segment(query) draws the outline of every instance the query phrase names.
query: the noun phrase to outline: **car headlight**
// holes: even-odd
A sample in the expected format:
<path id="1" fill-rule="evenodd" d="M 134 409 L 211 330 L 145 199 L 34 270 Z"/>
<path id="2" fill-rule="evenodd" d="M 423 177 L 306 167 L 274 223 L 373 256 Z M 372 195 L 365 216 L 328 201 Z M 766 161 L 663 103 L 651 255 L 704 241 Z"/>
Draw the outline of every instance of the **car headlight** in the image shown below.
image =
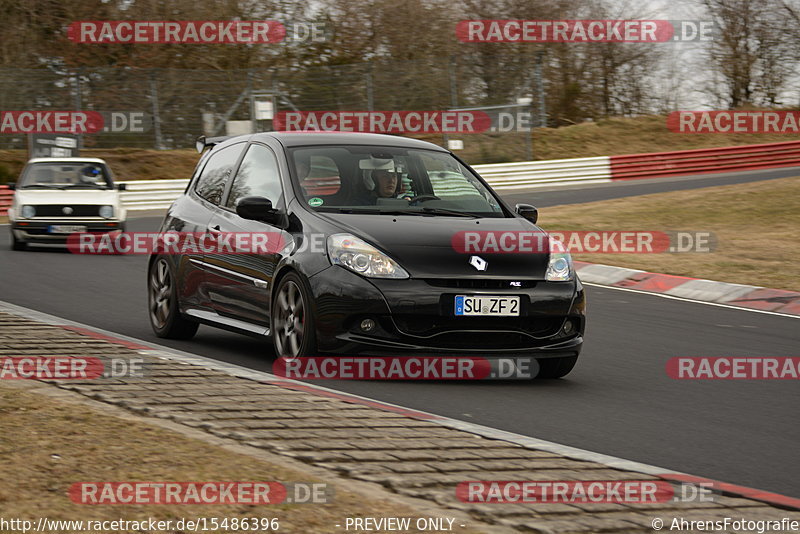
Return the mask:
<path id="1" fill-rule="evenodd" d="M 20 211 L 20 214 L 22 218 L 31 218 L 35 216 L 36 212 L 36 210 L 34 206 L 30 205 L 23 205 Z"/>
<path id="2" fill-rule="evenodd" d="M 550 238 L 550 256 L 546 276 L 546 281 L 568 281 L 572 280 L 574 272 L 573 264 L 571 256 L 564 245 L 558 240 Z"/>
<path id="3" fill-rule="evenodd" d="M 99 211 L 99 215 L 102 217 L 107 219 L 113 217 L 114 211 L 113 206 L 107 205 L 105 205 L 100 207 Z"/>
<path id="4" fill-rule="evenodd" d="M 356 273 L 373 278 L 406 279 L 410 276 L 402 267 L 389 257 L 374 247 L 362 240 L 350 234 L 335 234 L 328 237 L 327 246 L 328 255 L 332 264 L 342 266 Z"/>

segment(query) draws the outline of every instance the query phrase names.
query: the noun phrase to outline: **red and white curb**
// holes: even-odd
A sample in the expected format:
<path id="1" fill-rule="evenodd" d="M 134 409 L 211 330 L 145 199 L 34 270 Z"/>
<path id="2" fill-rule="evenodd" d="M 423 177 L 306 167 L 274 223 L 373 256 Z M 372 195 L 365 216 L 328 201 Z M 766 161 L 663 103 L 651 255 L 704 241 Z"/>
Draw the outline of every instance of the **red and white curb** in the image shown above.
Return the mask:
<path id="1" fill-rule="evenodd" d="M 575 268 L 581 281 L 590 284 L 664 295 L 681 299 L 710 303 L 751 310 L 790 316 L 800 316 L 800 292 L 772 289 L 761 287 L 649 272 L 640 270 L 575 261 Z"/>
<path id="2" fill-rule="evenodd" d="M 411 418 L 429 421 L 445 427 L 467 432 L 490 439 L 499 440 L 517 444 L 527 448 L 547 451 L 573 459 L 598 463 L 612 468 L 650 475 L 672 482 L 702 483 L 722 494 L 747 498 L 783 508 L 800 510 L 800 499 L 701 477 L 535 438 L 458 420 L 320 386 L 280 377 L 267 373 L 193 354 L 72 321 L 5 302 L 0 301 L 0 311 L 24 317 L 42 323 L 51 325 L 123 346 L 149 356 L 194 365 L 221 372 L 237 377 L 366 406 L 401 414 Z"/>

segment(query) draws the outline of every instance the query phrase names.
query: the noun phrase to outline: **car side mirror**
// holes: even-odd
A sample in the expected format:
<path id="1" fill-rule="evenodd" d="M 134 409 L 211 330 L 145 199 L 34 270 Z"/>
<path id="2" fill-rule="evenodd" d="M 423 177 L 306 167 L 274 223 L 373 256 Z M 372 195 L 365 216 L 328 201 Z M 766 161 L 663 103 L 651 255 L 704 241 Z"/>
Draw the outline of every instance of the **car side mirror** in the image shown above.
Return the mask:
<path id="1" fill-rule="evenodd" d="M 16 183 L 14 182 L 10 182 L 6 184 L 9 190 L 15 190 L 16 188 Z"/>
<path id="2" fill-rule="evenodd" d="M 527 220 L 535 224 L 538 219 L 538 212 L 537 208 L 531 205 L 527 204 L 515 204 L 515 212 Z"/>
<path id="3" fill-rule="evenodd" d="M 236 204 L 236 212 L 240 217 L 250 220 L 263 221 L 272 224 L 278 223 L 282 220 L 282 216 L 277 210 L 273 208 L 272 202 L 267 198 L 259 196 L 242 197 Z"/>
<path id="4" fill-rule="evenodd" d="M 119 191 L 123 191 L 127 190 L 127 184 L 121 183 L 116 185 Z"/>

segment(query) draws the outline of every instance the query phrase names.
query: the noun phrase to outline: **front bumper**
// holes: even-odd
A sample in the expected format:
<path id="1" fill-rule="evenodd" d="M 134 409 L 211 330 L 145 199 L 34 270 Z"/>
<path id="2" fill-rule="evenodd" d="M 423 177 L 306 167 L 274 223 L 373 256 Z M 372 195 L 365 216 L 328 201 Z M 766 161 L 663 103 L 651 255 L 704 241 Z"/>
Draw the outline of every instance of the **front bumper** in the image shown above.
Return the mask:
<path id="1" fill-rule="evenodd" d="M 426 356 L 434 354 L 508 357 L 512 356 L 559 357 L 577 356 L 581 350 L 585 325 L 585 296 L 580 282 L 560 282 L 526 281 L 523 287 L 505 286 L 502 280 L 466 280 L 463 285 L 481 285 L 485 287 L 459 287 L 456 280 L 368 280 L 335 265 L 309 278 L 317 322 L 317 342 L 320 351 L 349 354 Z M 455 317 L 453 303 L 455 295 L 489 295 L 520 296 L 522 314 L 518 317 Z M 361 331 L 360 324 L 365 319 L 372 319 L 376 326 L 369 332 Z"/>
<path id="2" fill-rule="evenodd" d="M 111 219 L 76 220 L 72 219 L 66 220 L 62 219 L 42 220 L 29 219 L 11 222 L 11 229 L 17 240 L 28 243 L 40 243 L 65 244 L 70 234 L 50 232 L 50 227 L 54 225 L 85 226 L 86 232 L 95 233 L 109 233 L 123 230 L 124 225 L 122 221 Z"/>

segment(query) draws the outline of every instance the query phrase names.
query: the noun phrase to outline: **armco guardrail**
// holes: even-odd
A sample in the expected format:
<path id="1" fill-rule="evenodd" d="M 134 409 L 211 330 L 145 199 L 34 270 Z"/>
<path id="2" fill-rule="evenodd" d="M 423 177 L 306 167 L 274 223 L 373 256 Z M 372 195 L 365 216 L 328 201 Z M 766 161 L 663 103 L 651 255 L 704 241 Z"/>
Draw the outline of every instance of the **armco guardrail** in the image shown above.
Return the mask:
<path id="1" fill-rule="evenodd" d="M 8 186 L 2 185 L 0 188 L 0 215 L 6 215 L 7 211 L 11 204 L 13 196 L 13 191 L 8 188 Z"/>
<path id="2" fill-rule="evenodd" d="M 169 207 L 176 198 L 181 195 L 188 185 L 188 179 L 180 180 L 129 181 L 121 182 L 126 184 L 126 190 L 120 194 L 122 202 L 128 210 L 164 209 Z"/>
<path id="3" fill-rule="evenodd" d="M 540 187 L 600 183 L 622 180 L 681 175 L 686 175 L 782 167 L 800 166 L 800 141 L 668 152 L 512 163 L 478 165 L 474 167 L 494 188 L 500 191 Z M 127 190 L 120 194 L 127 210 L 166 209 L 183 192 L 189 180 L 153 180 L 149 181 L 126 181 Z M 5 186 L 0 186 L 0 215 L 6 214 L 13 193 Z"/>
<path id="4" fill-rule="evenodd" d="M 611 172 L 608 156 L 596 157 L 498 164 L 476 165 L 475 170 L 496 190 L 506 190 L 557 185 L 567 185 L 578 182 L 583 183 L 602 183 L 611 181 Z"/>
<path id="5" fill-rule="evenodd" d="M 602 183 L 611 181 L 609 157 L 599 157 L 483 165 L 474 166 L 475 170 L 489 182 L 492 187 L 498 190 L 508 190 L 555 185 L 567 185 L 573 183 Z M 134 181 L 122 182 L 127 184 L 127 190 L 121 194 L 127 210 L 166 209 L 186 188 L 188 180 L 157 180 L 155 181 Z"/>
<path id="6" fill-rule="evenodd" d="M 727 172 L 739 170 L 749 170 L 763 168 L 788 167 L 800 165 L 800 141 L 788 142 L 668 152 L 610 156 L 612 180 L 638 179 L 664 176 Z"/>

